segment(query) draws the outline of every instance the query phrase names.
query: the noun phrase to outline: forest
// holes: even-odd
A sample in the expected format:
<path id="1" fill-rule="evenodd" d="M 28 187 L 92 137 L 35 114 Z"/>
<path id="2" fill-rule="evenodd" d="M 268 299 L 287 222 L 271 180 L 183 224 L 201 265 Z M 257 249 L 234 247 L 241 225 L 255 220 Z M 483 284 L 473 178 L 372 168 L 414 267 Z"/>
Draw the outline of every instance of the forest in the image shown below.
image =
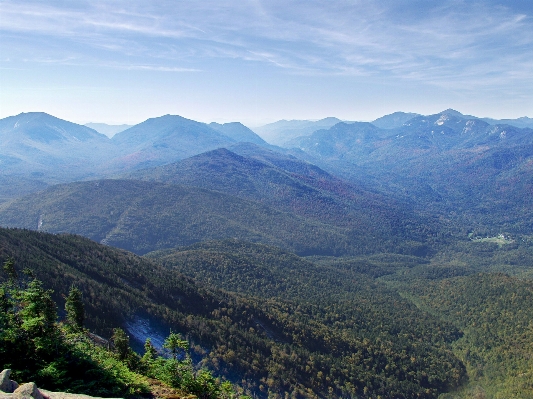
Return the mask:
<path id="1" fill-rule="evenodd" d="M 318 256 L 305 258 L 275 247 L 235 240 L 215 241 L 151 253 L 141 257 L 73 235 L 55 235 L 15 229 L 0 229 L 0 256 L 5 263 L 14 260 L 17 270 L 30 270 L 29 275 L 43 282 L 41 287 L 36 285 L 63 309 L 71 287 L 79 287 L 85 311 L 85 327 L 109 340 L 119 327 L 139 316 L 154 323 L 159 320 L 162 334 L 180 333 L 190 352 L 191 364 L 205 368 L 232 386 L 231 392 L 257 396 L 282 397 L 286 393 L 292 397 L 437 398 L 469 397 L 475 392 L 491 397 L 528 397 L 532 381 L 530 360 L 532 287 L 527 277 L 531 255 L 529 245 L 502 245 L 472 241 L 458 244 L 455 251 L 439 253 L 431 259 L 399 254 L 386 254 L 343 258 Z M 59 318 L 49 317 L 68 325 L 68 312 L 59 310 Z M 3 273 L 4 291 L 9 285 L 9 276 Z M 144 342 L 132 342 L 131 347 L 142 348 Z M 78 392 L 96 392 L 80 385 Z M 39 372 L 31 371 L 32 375 L 40 381 Z M 458 264 L 462 258 L 469 259 L 467 264 Z"/>

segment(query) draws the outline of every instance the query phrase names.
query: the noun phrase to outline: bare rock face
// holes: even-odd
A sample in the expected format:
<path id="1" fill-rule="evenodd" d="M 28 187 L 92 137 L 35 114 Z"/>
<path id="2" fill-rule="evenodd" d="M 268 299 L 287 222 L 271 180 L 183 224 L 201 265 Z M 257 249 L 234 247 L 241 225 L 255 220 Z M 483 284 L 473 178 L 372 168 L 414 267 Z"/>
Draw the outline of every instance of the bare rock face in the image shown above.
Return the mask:
<path id="1" fill-rule="evenodd" d="M 102 398 L 97 398 L 86 395 L 58 392 L 53 392 L 38 388 L 35 383 L 31 382 L 19 386 L 17 382 L 9 379 L 11 372 L 9 369 L 5 369 L 0 374 L 0 399 L 100 399 Z"/>
<path id="2" fill-rule="evenodd" d="M 44 399 L 41 393 L 34 382 L 30 382 L 22 385 L 17 388 L 13 393 L 13 399 Z"/>
<path id="3" fill-rule="evenodd" d="M 5 393 L 12 393 L 18 388 L 18 384 L 14 381 L 9 378 L 11 373 L 11 369 L 4 369 L 0 374 L 0 391 L 4 392 Z"/>

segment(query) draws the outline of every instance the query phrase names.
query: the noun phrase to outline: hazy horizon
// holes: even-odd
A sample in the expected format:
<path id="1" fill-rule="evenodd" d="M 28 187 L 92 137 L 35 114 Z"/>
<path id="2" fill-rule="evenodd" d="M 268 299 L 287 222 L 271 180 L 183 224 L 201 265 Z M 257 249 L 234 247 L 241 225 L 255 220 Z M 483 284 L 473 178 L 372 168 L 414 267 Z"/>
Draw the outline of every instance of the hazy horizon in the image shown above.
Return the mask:
<path id="1" fill-rule="evenodd" d="M 434 114 L 450 107 L 464 114 L 500 119 L 512 119 L 524 116 L 533 117 L 533 80 L 531 74 L 533 59 L 533 4 L 527 1 L 516 1 L 503 5 L 493 0 L 475 1 L 446 0 L 438 3 L 421 1 L 347 2 L 310 1 L 306 3 L 252 0 L 243 2 L 223 1 L 186 2 L 98 1 L 65 2 L 54 0 L 47 2 L 2 0 L 0 4 L 0 118 L 32 111 L 41 111 L 77 123 L 136 124 L 156 115 L 173 114 L 204 122 L 241 122 L 249 126 L 257 126 L 283 119 L 317 120 L 330 116 L 345 120 L 372 120 L 395 111 Z"/>

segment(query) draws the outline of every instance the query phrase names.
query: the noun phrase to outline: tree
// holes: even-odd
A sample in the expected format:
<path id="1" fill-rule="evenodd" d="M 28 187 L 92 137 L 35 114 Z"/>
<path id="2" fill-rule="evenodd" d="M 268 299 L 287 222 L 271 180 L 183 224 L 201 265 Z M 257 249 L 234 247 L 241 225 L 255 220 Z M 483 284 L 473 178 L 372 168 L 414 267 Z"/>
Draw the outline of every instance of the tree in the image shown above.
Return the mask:
<path id="1" fill-rule="evenodd" d="M 8 258 L 4 263 L 3 265 L 3 269 L 6 274 L 7 274 L 9 282 L 12 284 L 14 284 L 18 277 L 15 267 L 15 264 L 13 259 L 12 258 Z"/>
<path id="2" fill-rule="evenodd" d="M 163 347 L 168 349 L 172 352 L 173 359 L 177 359 L 177 357 L 178 349 L 182 349 L 187 352 L 189 348 L 188 342 L 186 340 L 182 340 L 180 335 L 172 332 L 170 334 L 165 340 Z"/>
<path id="3" fill-rule="evenodd" d="M 128 359 L 131 350 L 129 344 L 129 337 L 122 328 L 113 328 L 113 334 L 111 338 L 113 342 L 116 352 L 118 356 L 119 360 L 123 361 Z"/>
<path id="4" fill-rule="evenodd" d="M 24 334 L 26 339 L 32 341 L 37 351 L 51 352 L 55 346 L 58 339 L 59 333 L 56 322 L 57 320 L 57 311 L 55 303 L 51 297 L 52 291 L 43 289 L 41 281 L 35 279 L 30 282 L 25 290 L 19 291 L 16 295 L 22 307 L 18 313 L 21 321 L 20 327 Z"/>
<path id="5" fill-rule="evenodd" d="M 147 338 L 145 342 L 144 347 L 145 352 L 141 359 L 141 364 L 142 362 L 145 366 L 149 366 L 152 362 L 153 363 L 157 357 L 158 353 L 157 351 L 151 342 L 151 338 Z"/>
<path id="6" fill-rule="evenodd" d="M 66 299 L 65 308 L 67 314 L 66 317 L 67 324 L 71 329 L 75 331 L 79 331 L 83 330 L 83 327 L 85 316 L 84 308 L 82 298 L 82 292 L 76 287 L 72 286 Z"/>

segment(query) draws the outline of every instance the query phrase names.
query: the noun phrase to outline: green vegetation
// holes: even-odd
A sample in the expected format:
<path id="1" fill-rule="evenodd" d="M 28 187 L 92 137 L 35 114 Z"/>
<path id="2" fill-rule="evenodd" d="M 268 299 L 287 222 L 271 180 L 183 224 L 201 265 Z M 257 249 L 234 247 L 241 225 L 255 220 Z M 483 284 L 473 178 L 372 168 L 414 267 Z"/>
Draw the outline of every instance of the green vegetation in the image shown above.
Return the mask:
<path id="1" fill-rule="evenodd" d="M 514 278 L 503 274 L 475 274 L 431 283 L 424 282 L 413 284 L 411 292 L 423 306 L 460 327 L 464 334 L 462 338 L 454 343 L 454 352 L 460 357 L 467 367 L 469 378 L 469 384 L 459 392 L 444 398 L 519 398 L 524 399 L 533 398 L 533 281 Z"/>
<path id="2" fill-rule="evenodd" d="M 311 374 L 307 374 L 301 365 L 294 365 L 298 378 L 316 380 L 323 392 L 330 387 L 336 392 L 342 374 L 336 375 L 335 370 L 349 369 L 349 375 L 358 377 L 347 381 L 355 390 L 351 393 L 366 391 L 386 397 L 407 397 L 415 392 L 425 397 L 433 397 L 439 392 L 459 385 L 464 377 L 464 368 L 450 353 L 449 344 L 460 335 L 454 327 L 420 311 L 393 291 L 360 272 L 364 270 L 371 272 L 373 265 L 360 259 L 343 262 L 342 267 L 318 266 L 293 254 L 263 245 L 229 240 L 199 244 L 173 251 L 168 250 L 150 254 L 150 257 L 157 258 L 167 267 L 173 267 L 203 283 L 244 294 L 263 297 L 263 308 L 297 326 L 301 331 L 288 342 L 301 342 L 317 348 L 323 366 L 317 369 L 329 384 L 325 385 Z M 389 255 L 399 262 L 420 264 L 416 258 L 398 255 Z M 425 368 L 421 375 L 419 367 Z"/>
<path id="3" fill-rule="evenodd" d="M 453 332 L 458 339 L 450 341 L 449 349 L 466 365 L 466 378 L 461 386 L 442 395 L 442 399 L 469 398 L 530 398 L 533 380 L 531 359 L 533 355 L 532 312 L 532 276 L 533 254 L 529 237 L 520 237 L 504 245 L 489 241 L 463 241 L 447 247 L 428 259 L 396 254 L 380 254 L 350 258 L 312 257 L 305 259 L 275 248 L 232 240 L 199 244 L 174 250 L 158 251 L 147 256 L 159 259 L 167 267 L 173 267 L 204 283 L 247 294 L 271 298 L 287 299 L 301 307 L 314 303 L 313 320 L 333 332 L 341 330 L 346 334 L 365 334 L 370 338 L 379 331 L 381 337 L 388 326 L 407 332 L 426 326 L 433 334 L 437 330 Z M 342 330 L 343 322 L 351 318 L 355 321 L 346 330 Z M 410 304 L 416 304 L 420 311 L 408 311 Z"/>
<path id="4" fill-rule="evenodd" d="M 172 332 L 165 342 L 165 347 L 171 349 L 172 355 L 170 359 L 161 356 L 147 343 L 147 350 L 142 359 L 129 348 L 129 338 L 122 329 L 116 328 L 111 338 L 112 350 L 97 345 L 83 325 L 83 309 L 80 289 L 71 288 L 66 304 L 67 319 L 65 324 L 58 324 L 55 304 L 51 296 L 52 291 L 43 289 L 42 283 L 33 276 L 31 271 L 24 271 L 28 278 L 18 278 L 13 259 L 8 259 L 3 267 L 9 279 L 0 285 L 0 369 L 10 368 L 13 372 L 13 378 L 20 381 L 34 381 L 41 387 L 53 390 L 104 396 L 138 396 L 150 392 L 150 382 L 147 377 L 156 378 L 186 394 L 192 394 L 203 399 L 230 398 L 235 396 L 231 384 L 221 382 L 205 369 L 196 370 L 188 353 L 188 343 Z M 177 356 L 177 349 L 186 350 L 185 360 L 179 360 Z"/>
<path id="5" fill-rule="evenodd" d="M 21 267 L 30 267 L 46 286 L 64 292 L 73 285 L 82 291 L 87 326 L 110 338 L 113 328 L 140 313 L 146 320 L 157 320 L 188 336 L 192 356 L 203 356 L 201 364 L 239 384 L 246 391 L 263 396 L 280 397 L 286 394 L 304 398 L 322 396 L 333 398 L 356 394 L 363 397 L 406 398 L 417 396 L 431 398 L 460 384 L 465 375 L 463 364 L 449 351 L 449 345 L 459 336 L 456 329 L 419 310 L 382 285 L 374 283 L 362 274 L 354 274 L 344 287 L 353 286 L 352 292 L 344 295 L 337 288 L 339 303 L 325 291 L 323 304 L 319 298 L 305 304 L 304 295 L 313 296 L 311 289 L 298 291 L 293 283 L 295 298 L 271 298 L 225 293 L 210 287 L 202 288 L 180 273 L 163 268 L 152 262 L 122 251 L 96 244 L 79 236 L 43 234 L 29 231 L 0 229 L 0 257 L 14 256 Z M 294 255 L 253 244 L 248 251 L 262 253 L 264 257 L 294 259 Z M 301 259 L 301 271 L 309 262 Z M 311 278 L 310 274 L 302 277 L 302 283 Z"/>
<path id="6" fill-rule="evenodd" d="M 93 240 L 141 254 L 156 250 L 191 244 L 207 240 L 232 238 L 278 246 L 301 255 L 352 255 L 388 251 L 409 254 L 424 254 L 432 249 L 426 237 L 433 237 L 435 230 L 431 223 L 421 223 L 388 204 L 381 204 L 364 195 L 351 200 L 356 211 L 346 213 L 347 204 L 322 195 L 317 197 L 316 190 L 300 192 L 301 197 L 290 195 L 282 201 L 284 206 L 244 199 L 216 191 L 186 186 L 128 180 L 100 180 L 54 186 L 36 196 L 27 196 L 0 208 L 0 225 L 59 233 L 66 232 L 80 234 Z M 302 212 L 293 212 L 300 207 Z"/>
<path id="7" fill-rule="evenodd" d="M 4 269 L 10 278 L 0 286 L 0 369 L 9 368 L 13 370 L 13 379 L 21 381 L 35 381 L 39 386 L 54 390 L 65 390 L 71 392 L 80 392 L 102 396 L 139 394 L 148 390 L 146 380 L 130 370 L 103 349 L 95 346 L 87 337 L 85 333 L 72 334 L 70 328 L 62 328 L 57 322 L 56 306 L 51 296 L 51 290 L 45 290 L 41 282 L 33 277 L 30 272 L 25 273 L 31 277 L 18 278 L 13 260 L 9 259 L 4 264 Z"/>

